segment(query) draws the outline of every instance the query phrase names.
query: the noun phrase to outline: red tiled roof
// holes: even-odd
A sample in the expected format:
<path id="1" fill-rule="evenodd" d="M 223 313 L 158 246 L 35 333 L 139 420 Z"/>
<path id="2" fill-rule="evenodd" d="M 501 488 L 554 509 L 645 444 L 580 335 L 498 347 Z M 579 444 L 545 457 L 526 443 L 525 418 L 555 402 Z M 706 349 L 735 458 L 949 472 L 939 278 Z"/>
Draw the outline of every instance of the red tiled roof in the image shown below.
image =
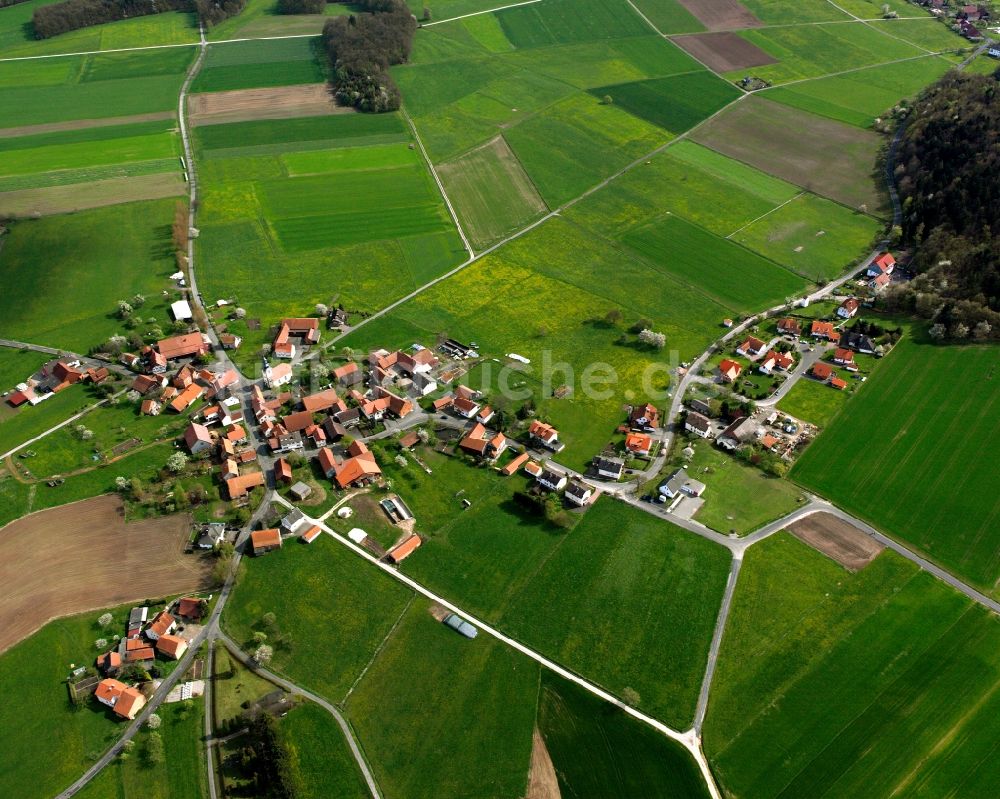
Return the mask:
<path id="1" fill-rule="evenodd" d="M 187 641 L 182 637 L 170 634 L 165 634 L 160 637 L 156 644 L 156 650 L 165 655 L 172 658 L 177 659 L 182 656 L 188 645 Z"/>
<path id="2" fill-rule="evenodd" d="M 412 534 L 397 546 L 389 550 L 387 554 L 396 564 L 403 560 L 420 546 L 422 542 L 420 538 L 417 534 Z"/>
<path id="3" fill-rule="evenodd" d="M 200 331 L 159 340 L 156 346 L 160 354 L 167 359 L 181 358 L 203 353 L 208 351 L 208 346 L 205 342 Z"/>
<path id="4" fill-rule="evenodd" d="M 339 398 L 335 390 L 328 389 L 302 398 L 302 403 L 305 411 L 312 412 L 319 412 L 330 408 L 337 404 Z"/>
<path id="5" fill-rule="evenodd" d="M 281 546 L 281 538 L 279 529 L 268 529 L 253 531 L 251 534 L 251 542 L 254 552 L 264 549 Z"/>
<path id="6" fill-rule="evenodd" d="M 811 367 L 811 374 L 818 379 L 823 380 L 829 379 L 833 373 L 833 369 L 827 364 L 820 362 L 818 362 Z"/>
<path id="7" fill-rule="evenodd" d="M 528 460 L 529 456 L 527 453 L 522 453 L 509 462 L 502 470 L 502 474 L 506 476 L 511 476 Z"/>

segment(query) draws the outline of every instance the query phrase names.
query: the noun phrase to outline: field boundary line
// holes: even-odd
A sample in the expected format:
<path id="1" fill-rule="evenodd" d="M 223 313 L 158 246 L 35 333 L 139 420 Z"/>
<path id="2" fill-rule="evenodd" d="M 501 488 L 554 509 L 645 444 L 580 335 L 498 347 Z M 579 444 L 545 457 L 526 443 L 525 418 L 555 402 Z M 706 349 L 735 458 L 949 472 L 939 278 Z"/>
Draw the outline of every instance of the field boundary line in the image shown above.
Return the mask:
<path id="1" fill-rule="evenodd" d="M 56 53 L 27 56 L 21 56 L 0 58 L 0 63 L 57 58 L 107 54 L 114 53 L 142 51 L 171 48 L 190 47 L 199 47 L 201 43 L 196 41 L 188 43 L 178 43 L 142 46 L 89 51 L 82 51 L 67 53 Z"/>
<path id="2" fill-rule="evenodd" d="M 360 672 L 339 704 L 345 707 L 350 696 L 360 683 L 368 671 L 382 652 L 400 625 L 416 598 L 417 594 L 413 592 L 395 621 L 378 646 L 368 662 Z"/>
<path id="3" fill-rule="evenodd" d="M 87 407 L 70 417 L 51 427 L 34 437 L 18 445 L 12 449 L 0 455 L 0 460 L 5 460 L 19 451 L 84 416 L 101 406 L 107 404 L 110 399 L 119 397 L 128 392 L 128 389 L 123 389 L 110 397 L 93 404 Z"/>
<path id="4" fill-rule="evenodd" d="M 755 90 L 753 94 L 762 94 L 774 90 L 811 81 L 840 76 L 896 64 L 930 58 L 941 58 L 946 51 L 930 52 L 925 54 L 873 64 L 862 66 L 816 76 L 796 79 Z M 806 112 L 815 114 L 817 112 Z"/>
<path id="5" fill-rule="evenodd" d="M 472 17 L 518 7 L 530 5 L 542 2 L 542 0 L 524 0 L 523 2 L 519 2 L 498 7 L 460 15 L 442 20 L 434 21 L 418 25 L 418 27 L 424 28 Z"/>
<path id="6" fill-rule="evenodd" d="M 743 552 L 734 552 L 727 582 L 721 602 L 711 643 L 697 703 L 693 725 L 695 731 L 700 735 L 707 712 L 710 692 L 726 627 L 737 585 L 743 561 Z"/>
<path id="7" fill-rule="evenodd" d="M 701 749 L 698 737 L 694 730 L 681 732 L 625 703 L 605 689 L 555 662 L 435 593 L 416 580 L 380 560 L 338 533 L 324 523 L 310 517 L 311 521 L 319 526 L 339 543 L 397 581 L 402 583 L 418 593 L 468 620 L 489 635 L 598 697 L 684 746 L 695 760 L 713 799 L 723 799 L 707 761 Z M 278 494 L 272 500 L 289 508 L 294 507 Z"/>
<path id="8" fill-rule="evenodd" d="M 746 223 L 724 237 L 727 241 L 733 236 L 747 228 L 785 206 L 789 204 L 796 199 L 808 193 L 805 189 L 801 189 L 797 194 L 754 219 Z"/>
<path id="9" fill-rule="evenodd" d="M 470 259 L 474 259 L 476 255 L 458 218 L 457 214 L 433 163 L 430 159 L 415 125 L 405 108 L 401 108 L 401 112 L 409 127 L 419 148 L 422 156 L 433 178 L 450 214 L 458 232 L 469 255 Z"/>

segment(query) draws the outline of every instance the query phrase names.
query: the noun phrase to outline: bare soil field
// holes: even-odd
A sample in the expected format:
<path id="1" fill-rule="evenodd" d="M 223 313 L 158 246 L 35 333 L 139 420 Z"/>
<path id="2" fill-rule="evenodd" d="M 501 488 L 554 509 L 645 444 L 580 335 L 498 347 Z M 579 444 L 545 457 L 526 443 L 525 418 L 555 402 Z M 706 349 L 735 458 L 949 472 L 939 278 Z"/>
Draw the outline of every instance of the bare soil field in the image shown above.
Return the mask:
<path id="1" fill-rule="evenodd" d="M 541 733 L 536 727 L 533 733 L 531 758 L 530 762 L 528 784 L 525 799 L 561 799 L 561 794 L 555 769 Z"/>
<path id="2" fill-rule="evenodd" d="M 355 113 L 354 108 L 338 106 L 334 101 L 326 84 L 308 84 L 304 85 L 214 92 L 191 95 L 188 100 L 188 113 L 191 124 L 195 126 L 267 119 L 276 119 L 344 113 Z"/>
<path id="3" fill-rule="evenodd" d="M 869 536 L 849 523 L 831 514 L 821 512 L 810 515 L 790 525 L 788 529 L 793 535 L 805 543 L 853 572 L 862 569 L 878 555 L 884 547 Z"/>
<path id="4" fill-rule="evenodd" d="M 693 132 L 692 139 L 721 153 L 853 208 L 865 203 L 870 208 L 878 208 L 884 201 L 872 176 L 876 166 L 881 140 L 879 134 L 775 103 L 758 96 L 751 96 L 733 105 Z"/>
<path id="5" fill-rule="evenodd" d="M 680 0 L 678 1 L 710 31 L 729 30 L 757 27 L 763 24 L 749 10 L 736 0 Z"/>
<path id="6" fill-rule="evenodd" d="M 712 69 L 719 72 L 725 72 L 776 63 L 776 59 L 752 43 L 731 32 L 696 34 L 672 37 L 673 42 Z"/>
<path id="7" fill-rule="evenodd" d="M 202 555 L 186 555 L 183 551 L 190 535 L 192 520 L 186 513 L 126 524 L 121 498 L 110 494 L 32 514 L 0 528 L 0 584 L 4 588 L 0 601 L 0 653 L 57 617 L 194 590 L 210 586 L 212 558 Z"/>
<path id="8" fill-rule="evenodd" d="M 19 218 L 67 213 L 133 201 L 158 199 L 184 195 L 186 191 L 186 185 L 181 175 L 175 172 L 112 178 L 88 182 L 13 191 L 0 193 L 0 218 Z"/>
<path id="9" fill-rule="evenodd" d="M 6 128 L 0 128 L 0 139 L 81 129 L 133 124 L 145 122 L 165 120 L 174 118 L 174 111 L 167 111 L 127 116 L 111 117 L 99 119 L 83 119 Z"/>

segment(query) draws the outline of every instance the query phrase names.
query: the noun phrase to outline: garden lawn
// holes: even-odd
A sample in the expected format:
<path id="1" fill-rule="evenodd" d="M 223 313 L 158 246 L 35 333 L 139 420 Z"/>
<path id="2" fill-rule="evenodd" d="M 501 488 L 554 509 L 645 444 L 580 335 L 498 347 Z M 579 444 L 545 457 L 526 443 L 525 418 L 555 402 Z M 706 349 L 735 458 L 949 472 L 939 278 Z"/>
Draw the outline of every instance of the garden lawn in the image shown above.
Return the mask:
<path id="1" fill-rule="evenodd" d="M 471 641 L 443 625 L 430 614 L 427 601 L 417 598 L 347 701 L 347 713 L 386 799 L 407 799 L 411 797 L 516 799 L 525 793 L 539 682 L 539 665 L 484 633 Z"/>
<path id="2" fill-rule="evenodd" d="M 1000 395 L 995 389 L 999 349 L 995 346 L 935 346 L 906 338 L 895 347 L 857 396 L 800 458 L 792 472 L 793 479 L 869 521 L 879 529 L 914 546 L 950 570 L 987 591 L 995 592 L 1000 572 L 1000 500 L 994 490 L 993 454 L 1000 440 Z M 873 480 L 878 480 L 879 491 L 869 490 Z"/>
<path id="3" fill-rule="evenodd" d="M 335 719 L 324 708 L 309 702 L 305 702 L 280 720 L 281 733 L 296 758 L 302 785 L 295 795 L 303 799 L 366 799 L 370 794 L 341 730 Z"/>
<path id="4" fill-rule="evenodd" d="M 116 759 L 102 771 L 78 795 L 84 799 L 188 799 L 207 795 L 207 780 L 202 742 L 204 734 L 203 716 L 204 708 L 203 699 L 194 699 L 178 703 L 164 704 L 156 711 L 162 720 L 158 733 L 161 737 L 166 755 L 161 763 L 151 763 L 147 754 L 151 732 L 144 725 L 134 739 L 135 746 L 126 760 Z"/>
<path id="5" fill-rule="evenodd" d="M 760 469 L 747 464 L 720 451 L 707 442 L 697 441 L 694 446 L 695 454 L 686 470 L 692 477 L 706 484 L 705 503 L 696 515 L 696 520 L 722 533 L 746 534 L 795 510 L 800 504 L 802 492 L 789 482 L 766 474 Z M 683 465 L 683 461 L 676 459 L 667 475 Z"/>
<path id="6" fill-rule="evenodd" d="M 28 61 L 0 62 L 0 107 L 4 107 L 3 127 L 9 127 L 76 120 L 126 116 L 175 110 L 185 72 L 195 55 L 195 48 L 183 47 L 148 51 L 100 54 Z M 12 9 L 0 9 L 0 17 Z"/>
<path id="7" fill-rule="evenodd" d="M 72 708 L 64 681 L 69 675 L 70 665 L 91 664 L 97 653 L 93 640 L 107 635 L 96 623 L 99 611 L 52 621 L 36 633 L 0 655 L 0 684 L 5 687 L 5 699 L 0 705 L 0 728 L 20 732 L 8 737 L 0 755 L 0 794 L 7 796 L 52 796 L 70 785 L 123 731 L 124 725 L 117 721 L 112 712 L 95 701 L 88 701 L 79 711 Z M 109 629 L 120 630 L 125 623 L 128 607 L 114 610 L 115 620 Z M 38 768 L 38 747 L 41 740 L 50 759 L 44 768 Z"/>
<path id="8" fill-rule="evenodd" d="M 777 409 L 794 417 L 825 429 L 840 412 L 852 395 L 845 390 L 837 390 L 828 385 L 803 376 L 776 405 Z M 838 376 L 849 381 L 849 375 L 844 374 L 844 370 L 836 370 Z"/>
<path id="9" fill-rule="evenodd" d="M 888 550 L 855 575 L 783 532 L 754 546 L 746 554 L 721 650 L 705 727 L 705 748 L 714 772 L 731 795 L 762 797 L 821 795 L 829 797 L 987 795 L 998 777 L 996 760 L 990 756 L 1000 725 L 1000 670 L 990 655 L 1000 643 L 1000 625 L 996 617 Z"/>
<path id="10" fill-rule="evenodd" d="M 144 320 L 154 317 L 165 327 L 170 320 L 162 291 L 175 289 L 167 277 L 176 269 L 169 231 L 176 200 L 167 199 L 123 204 L 78 213 L 14 222 L 0 252 L 0 282 L 6 287 L 0 295 L 0 336 L 83 352 L 126 330 L 117 316 L 117 302 L 141 292 L 149 299 L 136 313 Z"/>
<path id="11" fill-rule="evenodd" d="M 324 535 L 308 547 L 293 539 L 285 547 L 264 557 L 245 559 L 241 565 L 237 588 L 224 614 L 225 627 L 239 646 L 253 646 L 252 632 L 265 630 L 275 651 L 270 668 L 338 703 L 342 700 L 408 604 L 412 592 L 366 564 L 340 544 Z M 273 629 L 263 625 L 262 616 L 271 611 L 278 617 Z"/>
<path id="12" fill-rule="evenodd" d="M 547 670 L 543 671 L 537 724 L 555 769 L 562 796 L 597 797 L 604 799 L 630 799 L 640 795 L 652 799 L 692 799 L 709 795 L 697 766 L 682 746 L 620 710 L 603 702 L 579 687 Z"/>
<path id="13" fill-rule="evenodd" d="M 882 229 L 882 224 L 875 218 L 814 195 L 803 194 L 765 217 L 754 222 L 733 235 L 733 240 L 818 283 L 824 283 L 842 275 L 867 255 L 875 238 Z"/>

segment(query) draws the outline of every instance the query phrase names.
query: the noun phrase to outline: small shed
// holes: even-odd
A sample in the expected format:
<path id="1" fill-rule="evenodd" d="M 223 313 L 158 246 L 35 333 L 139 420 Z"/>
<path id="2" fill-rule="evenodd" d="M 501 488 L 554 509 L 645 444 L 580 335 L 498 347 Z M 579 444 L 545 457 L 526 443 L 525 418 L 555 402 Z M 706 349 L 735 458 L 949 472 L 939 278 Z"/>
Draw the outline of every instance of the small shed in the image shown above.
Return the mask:
<path id="1" fill-rule="evenodd" d="M 184 300 L 179 300 L 171 304 L 171 312 L 176 321 L 188 321 L 192 319 L 193 315 L 188 301 Z"/>
<path id="2" fill-rule="evenodd" d="M 295 500 L 300 501 L 306 499 L 312 492 L 312 488 L 302 481 L 298 481 L 289 489 L 289 493 Z"/>

